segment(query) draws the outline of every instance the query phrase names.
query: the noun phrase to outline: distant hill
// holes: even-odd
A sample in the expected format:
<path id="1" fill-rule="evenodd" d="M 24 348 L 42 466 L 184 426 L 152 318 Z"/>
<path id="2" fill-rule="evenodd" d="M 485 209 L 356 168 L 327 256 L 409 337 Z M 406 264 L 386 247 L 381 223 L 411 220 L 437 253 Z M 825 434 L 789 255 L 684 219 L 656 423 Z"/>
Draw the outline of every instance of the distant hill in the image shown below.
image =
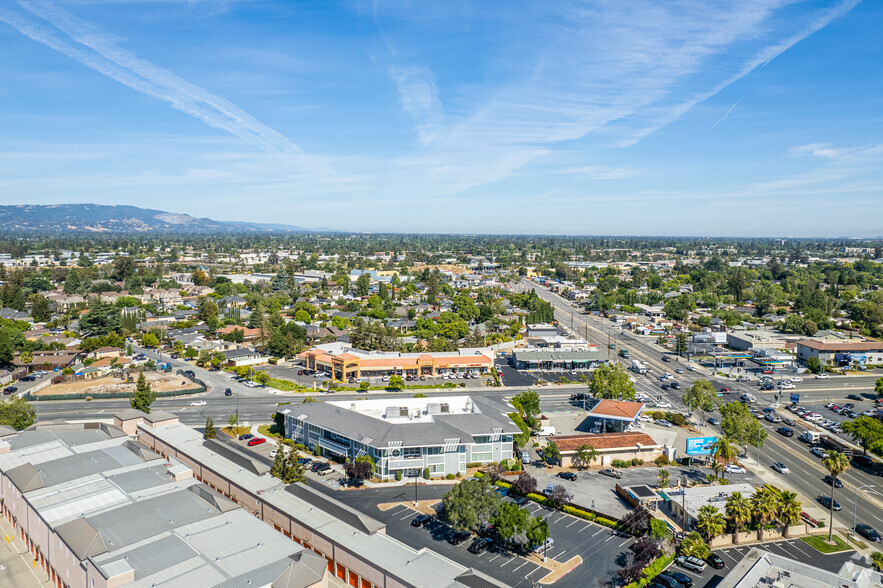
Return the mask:
<path id="1" fill-rule="evenodd" d="M 208 218 L 199 218 L 188 215 L 124 205 L 68 204 L 53 205 L 10 205 L 0 206 L 0 231 L 9 232 L 60 233 L 147 233 L 152 232 L 175 233 L 252 233 L 307 232 L 311 230 L 297 226 L 212 220 Z"/>

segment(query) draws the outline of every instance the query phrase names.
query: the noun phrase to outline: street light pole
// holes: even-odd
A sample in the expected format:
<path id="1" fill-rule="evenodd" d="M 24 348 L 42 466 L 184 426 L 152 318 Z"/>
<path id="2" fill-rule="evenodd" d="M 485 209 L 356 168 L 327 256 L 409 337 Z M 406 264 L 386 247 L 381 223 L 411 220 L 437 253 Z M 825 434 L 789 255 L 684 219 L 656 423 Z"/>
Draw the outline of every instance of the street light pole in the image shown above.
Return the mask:
<path id="1" fill-rule="evenodd" d="M 876 486 L 871 484 L 867 484 L 862 486 L 856 487 L 855 491 L 854 500 L 854 517 L 853 526 L 851 531 L 854 537 L 857 520 L 856 512 L 857 498 L 858 491 L 867 488 L 873 488 Z"/>

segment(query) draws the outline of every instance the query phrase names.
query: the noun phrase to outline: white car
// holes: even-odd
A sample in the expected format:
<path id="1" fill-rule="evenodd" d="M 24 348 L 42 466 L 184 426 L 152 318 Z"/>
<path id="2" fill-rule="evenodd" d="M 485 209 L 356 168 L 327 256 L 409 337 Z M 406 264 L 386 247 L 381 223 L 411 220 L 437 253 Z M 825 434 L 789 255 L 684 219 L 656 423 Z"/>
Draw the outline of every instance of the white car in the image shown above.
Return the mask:
<path id="1" fill-rule="evenodd" d="M 793 383 L 789 382 L 784 382 L 779 385 L 780 390 L 781 389 L 795 389 L 796 387 Z"/>
<path id="2" fill-rule="evenodd" d="M 869 409 L 869 410 L 863 412 L 862 415 L 865 416 L 870 417 L 874 417 L 877 413 L 877 411 L 873 409 Z"/>
<path id="3" fill-rule="evenodd" d="M 802 382 L 802 378 L 798 376 L 799 377 L 793 377 L 789 380 L 792 382 L 797 383 Z"/>
<path id="4" fill-rule="evenodd" d="M 825 457 L 825 453 L 826 451 L 822 447 L 816 446 L 811 449 L 811 453 L 815 455 L 820 458 Z"/>
<path id="5" fill-rule="evenodd" d="M 191 406 L 204 406 L 208 403 L 207 402 L 203 400 L 198 400 L 200 401 L 195 401 L 191 402 Z"/>
<path id="6" fill-rule="evenodd" d="M 815 374 L 815 379 L 828 379 L 829 377 L 830 376 L 826 373 Z"/>
<path id="7" fill-rule="evenodd" d="M 255 382 L 251 381 L 247 381 L 244 385 L 251 388 L 257 387 L 257 385 Z"/>
<path id="8" fill-rule="evenodd" d="M 661 402 L 657 402 L 655 406 L 661 408 L 670 408 L 673 406 L 669 403 L 664 401 L 659 401 Z"/>
<path id="9" fill-rule="evenodd" d="M 669 421 L 661 419 L 658 419 L 654 421 L 656 425 L 662 426 L 667 428 L 671 428 L 674 426 Z"/>
<path id="10" fill-rule="evenodd" d="M 696 367 L 692 365 L 689 365 L 685 368 L 689 371 L 694 371 L 697 369 Z"/>
<path id="11" fill-rule="evenodd" d="M 275 458 L 278 453 L 278 450 L 274 449 L 269 454 L 269 458 Z"/>
<path id="12" fill-rule="evenodd" d="M 725 466 L 724 470 L 726 473 L 737 474 L 746 474 L 746 468 L 733 464 L 729 464 Z"/>
<path id="13" fill-rule="evenodd" d="M 772 469 L 780 473 L 781 474 L 788 474 L 791 472 L 790 471 L 786 465 L 781 462 L 775 462 L 772 467 Z"/>
<path id="14" fill-rule="evenodd" d="M 637 417 L 637 420 L 643 422 L 651 423 L 653 422 L 653 418 L 649 416 L 645 415 L 641 415 Z"/>

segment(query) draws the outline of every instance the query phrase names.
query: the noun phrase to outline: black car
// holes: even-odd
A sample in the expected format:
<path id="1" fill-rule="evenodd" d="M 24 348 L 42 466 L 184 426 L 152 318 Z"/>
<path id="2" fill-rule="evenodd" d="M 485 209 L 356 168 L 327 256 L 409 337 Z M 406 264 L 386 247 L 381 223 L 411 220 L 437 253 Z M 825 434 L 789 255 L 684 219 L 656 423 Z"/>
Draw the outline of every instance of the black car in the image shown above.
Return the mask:
<path id="1" fill-rule="evenodd" d="M 21 378 L 20 377 L 20 381 L 24 382 L 25 381 L 31 382 L 36 380 L 36 377 L 34 376 L 29 375 Z"/>
<path id="2" fill-rule="evenodd" d="M 429 523 L 432 519 L 431 515 L 424 514 L 420 514 L 415 517 L 411 522 L 411 526 L 416 527 L 421 527 Z"/>
<path id="3" fill-rule="evenodd" d="M 869 456 L 863 455 L 856 455 L 851 459 L 855 465 L 859 467 L 869 468 L 873 467 L 874 462 Z"/>
<path id="4" fill-rule="evenodd" d="M 226 388 L 225 391 L 225 396 L 232 396 L 232 392 L 231 388 Z"/>
<path id="5" fill-rule="evenodd" d="M 693 584 L 693 580 L 688 576 L 678 571 L 667 571 L 666 574 L 677 581 L 678 583 L 686 588 L 690 588 Z"/>
<path id="6" fill-rule="evenodd" d="M 170 359 L 177 359 L 179 358 L 179 354 L 177 353 L 172 353 L 170 357 L 172 358 Z"/>
<path id="7" fill-rule="evenodd" d="M 669 390 L 672 388 L 671 384 L 667 383 L 665 383 L 661 385 L 661 388 L 664 390 Z"/>
<path id="8" fill-rule="evenodd" d="M 817 500 L 820 504 L 826 508 L 831 509 L 832 497 L 822 495 L 817 498 Z M 833 511 L 841 511 L 841 505 L 835 500 L 833 500 Z"/>
<path id="9" fill-rule="evenodd" d="M 778 433 L 786 437 L 793 437 L 794 433 L 792 429 L 788 427 L 780 427 L 776 429 Z"/>
<path id="10" fill-rule="evenodd" d="M 707 557 L 706 561 L 711 568 L 716 569 L 721 569 L 725 567 L 725 562 L 721 557 L 716 554 L 712 553 Z"/>
<path id="11" fill-rule="evenodd" d="M 557 477 L 568 480 L 573 481 L 577 480 L 577 476 L 575 473 L 571 472 L 558 472 Z"/>
<path id="12" fill-rule="evenodd" d="M 489 548 L 492 543 L 492 540 L 485 538 L 477 538 L 468 548 L 468 552 L 475 554 L 479 554 L 485 551 Z"/>
<path id="13" fill-rule="evenodd" d="M 667 356 L 664 356 L 660 359 L 664 362 L 669 362 L 671 361 L 669 356 L 665 355 Z"/>
<path id="14" fill-rule="evenodd" d="M 791 427 L 796 426 L 797 422 L 792 419 L 788 418 L 784 418 L 783 421 L 784 424 Z"/>
<path id="15" fill-rule="evenodd" d="M 239 436 L 239 440 L 248 440 L 254 438 L 254 435 L 250 433 L 246 433 Z"/>
<path id="16" fill-rule="evenodd" d="M 675 381 L 670 383 L 670 385 L 672 389 L 680 389 L 681 387 L 679 383 L 680 382 Z"/>
<path id="17" fill-rule="evenodd" d="M 850 394 L 845 397 L 850 400 L 863 401 L 863 397 L 860 396 L 856 394 Z"/>
<path id="18" fill-rule="evenodd" d="M 831 475 L 827 475 L 822 479 L 827 485 L 831 485 L 833 479 L 833 483 L 835 488 L 842 488 L 843 486 L 842 482 L 838 478 L 834 477 L 834 479 Z"/>
<path id="19" fill-rule="evenodd" d="M 588 395 L 585 393 L 578 393 L 570 395 L 570 399 L 572 401 L 577 401 L 582 402 L 588 398 Z"/>
<path id="20" fill-rule="evenodd" d="M 878 543 L 883 542 L 883 536 L 871 526 L 863 523 L 861 523 L 855 526 L 855 531 L 864 537 L 869 540 Z"/>
<path id="21" fill-rule="evenodd" d="M 467 539 L 471 537 L 471 533 L 464 531 L 456 531 L 448 537 L 447 542 L 453 545 L 457 545 L 461 543 Z"/>
<path id="22" fill-rule="evenodd" d="M 679 588 L 679 582 L 670 575 L 666 574 L 660 574 L 654 578 L 654 581 L 663 585 L 669 588 Z"/>
<path id="23" fill-rule="evenodd" d="M 14 386 L 8 386 L 3 390 L 3 394 L 6 395 L 12 394 L 16 392 L 17 392 L 18 388 Z"/>

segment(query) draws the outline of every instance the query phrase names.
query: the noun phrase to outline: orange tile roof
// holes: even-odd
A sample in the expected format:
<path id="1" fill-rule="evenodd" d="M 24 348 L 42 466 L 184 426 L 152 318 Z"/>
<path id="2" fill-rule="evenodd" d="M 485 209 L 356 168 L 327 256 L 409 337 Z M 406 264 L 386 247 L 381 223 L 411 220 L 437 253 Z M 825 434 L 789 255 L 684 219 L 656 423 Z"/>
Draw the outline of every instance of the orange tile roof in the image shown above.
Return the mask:
<path id="1" fill-rule="evenodd" d="M 561 436 L 553 436 L 549 439 L 555 442 L 562 453 L 575 451 L 584 444 L 590 445 L 597 450 L 606 450 L 624 448 L 634 448 L 639 444 L 643 446 L 659 446 L 647 433 L 635 432 L 619 433 L 589 434 Z"/>
<path id="2" fill-rule="evenodd" d="M 643 407 L 643 403 L 637 402 L 621 401 L 605 399 L 599 402 L 589 413 L 597 416 L 608 416 L 612 418 L 629 419 L 635 419 Z"/>

